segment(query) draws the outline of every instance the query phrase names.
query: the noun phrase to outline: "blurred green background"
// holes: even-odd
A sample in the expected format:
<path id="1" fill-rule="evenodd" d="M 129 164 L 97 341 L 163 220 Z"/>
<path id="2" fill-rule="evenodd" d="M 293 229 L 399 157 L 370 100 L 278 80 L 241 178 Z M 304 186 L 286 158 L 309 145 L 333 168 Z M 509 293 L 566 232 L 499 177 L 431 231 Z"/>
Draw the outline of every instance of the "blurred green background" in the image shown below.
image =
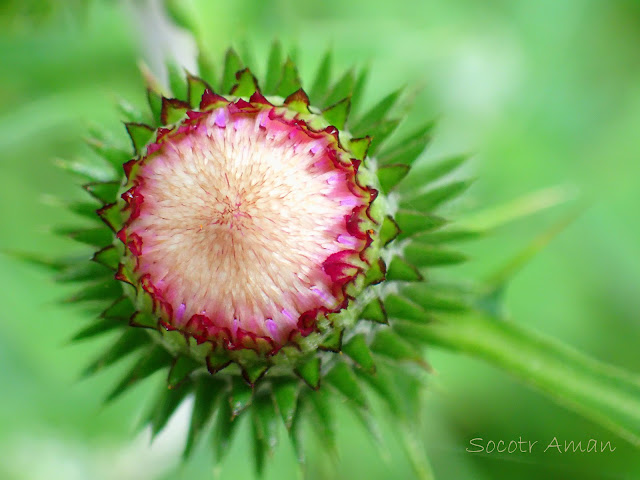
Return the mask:
<path id="1" fill-rule="evenodd" d="M 325 1 L 317 2 L 237 0 L 233 2 L 194 0 L 183 3 L 197 12 L 197 25 L 212 53 L 220 57 L 228 45 L 250 45 L 264 65 L 269 44 L 277 36 L 286 45 L 298 44 L 302 75 L 308 82 L 323 51 L 332 45 L 340 70 L 355 62 L 372 66 L 366 93 L 371 104 L 400 84 L 421 85 L 413 111 L 413 121 L 436 116 L 441 119 L 436 139 L 426 158 L 468 151 L 476 152 L 468 172 L 479 179 L 454 213 L 462 215 L 554 185 L 568 186 L 593 205 L 516 276 L 506 295 L 509 316 L 613 364 L 639 372 L 640 301 L 640 3 L 635 0 L 583 0 Z M 70 346 L 68 340 L 88 316 L 84 311 L 56 303 L 70 291 L 53 283 L 44 272 L 3 255 L 0 262 L 0 478 L 10 480 L 134 479 L 251 478 L 250 446 L 243 428 L 222 468 L 212 473 L 210 449 L 203 443 L 189 463 L 179 466 L 187 412 L 183 408 L 166 433 L 150 447 L 148 437 L 134 429 L 152 391 L 164 380 L 157 375 L 106 408 L 100 402 L 126 366 L 122 364 L 90 380 L 77 381 L 80 371 L 110 338 Z M 118 95 L 137 105 L 145 100 L 137 62 L 163 43 L 143 26 L 145 2 L 71 1 L 0 1 L 0 249 L 58 253 L 74 251 L 75 246 L 50 234 L 48 226 L 77 220 L 57 207 L 49 196 L 78 196 L 73 180 L 56 169 L 53 160 L 87 154 L 81 140 L 91 125 L 109 125 L 118 139 L 126 141 L 115 106 Z M 427 428 L 421 433 L 439 479 L 639 479 L 640 453 L 618 438 L 477 361 L 433 350 L 428 356 L 435 369 L 425 407 Z M 381 455 L 349 415 L 342 411 L 339 435 L 340 461 L 334 467 L 322 453 L 310 452 L 309 478 L 413 478 L 409 464 L 391 428 L 383 424 L 388 456 Z M 463 280 L 482 280 L 568 210 L 563 206 L 504 226 L 488 238 L 463 247 L 473 261 L 449 274 Z M 497 440 L 523 439 L 539 442 L 533 454 L 474 454 L 464 451 L 475 437 Z M 552 439 L 612 441 L 614 453 L 560 453 L 542 450 Z M 280 448 L 267 470 L 267 478 L 294 478 L 297 473 L 292 451 L 283 435 Z"/>

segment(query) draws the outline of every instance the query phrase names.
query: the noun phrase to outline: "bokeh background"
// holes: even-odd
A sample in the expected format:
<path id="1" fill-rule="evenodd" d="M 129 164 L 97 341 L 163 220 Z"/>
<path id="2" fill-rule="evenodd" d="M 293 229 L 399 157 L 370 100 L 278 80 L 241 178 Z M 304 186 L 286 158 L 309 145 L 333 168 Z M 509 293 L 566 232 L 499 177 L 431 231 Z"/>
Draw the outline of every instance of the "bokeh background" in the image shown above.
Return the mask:
<path id="1" fill-rule="evenodd" d="M 427 159 L 460 152 L 475 152 L 468 172 L 478 179 L 454 213 L 461 216 L 558 184 L 592 205 L 514 277 L 505 299 L 510 317 L 611 363 L 639 372 L 640 320 L 640 4 L 635 0 L 484 0 L 419 0 L 229 1 L 184 0 L 198 12 L 197 23 L 208 49 L 220 58 L 228 44 L 251 46 L 262 60 L 274 36 L 287 46 L 298 44 L 302 76 L 309 80 L 324 49 L 332 45 L 338 68 L 368 64 L 372 70 L 366 92 L 371 104 L 400 84 L 418 86 L 413 120 L 438 116 L 441 122 Z M 135 428 L 152 391 L 164 380 L 156 375 L 108 407 L 100 402 L 127 365 L 127 360 L 93 379 L 77 381 L 80 371 L 110 338 L 71 345 L 68 340 L 87 318 L 83 311 L 57 302 L 70 293 L 39 269 L 0 254 L 0 478 L 10 480 L 142 479 L 251 478 L 250 445 L 242 428 L 229 457 L 213 472 L 210 449 L 203 443 L 189 462 L 180 465 L 180 450 L 185 433 L 188 404 L 178 414 L 167 431 L 153 444 Z M 140 13 L 146 2 L 4 0 L 0 2 L 0 249 L 55 253 L 71 252 L 74 246 L 48 232 L 51 225 L 76 219 L 61 210 L 51 197 L 79 195 L 73 181 L 54 167 L 55 158 L 74 158 L 87 152 L 81 141 L 91 125 L 107 125 L 125 142 L 115 105 L 118 95 L 137 105 L 145 100 L 136 62 L 162 45 L 162 39 L 151 38 Z M 439 479 L 639 479 L 640 453 L 620 439 L 517 383 L 505 374 L 472 359 L 433 350 L 427 354 L 435 369 L 425 403 L 426 428 L 419 432 Z M 334 467 L 323 454 L 311 452 L 309 478 L 413 478 L 409 464 L 389 424 L 382 427 L 388 444 L 382 456 L 352 418 L 337 406 L 341 413 L 338 440 L 342 458 Z M 498 228 L 491 236 L 463 247 L 472 261 L 449 274 L 465 281 L 482 281 L 571 208 L 564 205 Z M 472 454 L 464 451 L 473 437 L 497 440 L 523 439 L 539 442 L 533 454 Z M 610 440 L 617 451 L 599 454 L 542 452 L 554 436 L 561 440 Z M 266 478 L 294 478 L 297 474 L 292 451 L 284 436 Z"/>

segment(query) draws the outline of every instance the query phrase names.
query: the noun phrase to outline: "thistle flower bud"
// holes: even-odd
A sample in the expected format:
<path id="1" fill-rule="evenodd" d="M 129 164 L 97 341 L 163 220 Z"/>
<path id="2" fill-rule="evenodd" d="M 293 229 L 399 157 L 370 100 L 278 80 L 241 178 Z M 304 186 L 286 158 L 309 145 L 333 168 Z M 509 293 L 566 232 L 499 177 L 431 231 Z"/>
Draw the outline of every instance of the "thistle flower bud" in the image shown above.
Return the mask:
<path id="1" fill-rule="evenodd" d="M 143 114 L 127 110 L 131 121 L 125 124 L 134 148 L 133 154 L 113 148 L 101 137 L 89 143 L 106 161 L 104 169 L 88 163 L 67 163 L 65 167 L 90 178 L 83 188 L 103 204 L 96 213 L 105 226 L 82 230 L 63 230 L 76 239 L 98 247 L 92 268 L 65 265 L 63 278 L 89 282 L 75 298 L 79 301 L 111 301 L 100 316 L 76 336 L 77 340 L 120 328 L 120 339 L 87 369 L 90 374 L 137 350 L 140 359 L 109 397 L 113 399 L 134 383 L 159 370 L 167 370 L 168 388 L 162 391 L 148 418 L 156 434 L 188 393 L 196 396 L 186 452 L 190 450 L 214 414 L 217 457 L 222 457 L 238 415 L 251 411 L 257 470 L 274 444 L 274 426 L 279 413 L 297 448 L 300 419 L 311 417 L 331 449 L 332 439 L 330 395 L 342 395 L 362 419 L 367 409 L 367 386 L 384 398 L 395 415 L 408 419 L 413 413 L 408 406 L 419 390 L 407 364 L 425 365 L 421 345 L 411 333 L 414 325 L 428 321 L 430 311 L 466 308 L 458 300 L 445 297 L 424 280 L 423 269 L 463 261 L 462 256 L 441 247 L 448 233 L 436 231 L 446 223 L 432 211 L 464 190 L 466 182 L 441 182 L 435 189 L 429 186 L 461 164 L 459 157 L 409 171 L 430 138 L 431 122 L 389 147 L 387 142 L 400 120 L 387 118 L 400 93 L 390 94 L 352 123 L 349 117 L 351 103 L 359 100 L 363 77 L 356 81 L 351 72 L 331 84 L 328 57 L 323 61 L 309 99 L 290 59 L 283 62 L 277 43 L 271 53 L 264 88 L 231 49 L 227 54 L 222 79 L 185 75 L 172 74 L 173 98 L 166 98 L 150 88 L 148 95 L 152 117 L 142 122 Z"/>

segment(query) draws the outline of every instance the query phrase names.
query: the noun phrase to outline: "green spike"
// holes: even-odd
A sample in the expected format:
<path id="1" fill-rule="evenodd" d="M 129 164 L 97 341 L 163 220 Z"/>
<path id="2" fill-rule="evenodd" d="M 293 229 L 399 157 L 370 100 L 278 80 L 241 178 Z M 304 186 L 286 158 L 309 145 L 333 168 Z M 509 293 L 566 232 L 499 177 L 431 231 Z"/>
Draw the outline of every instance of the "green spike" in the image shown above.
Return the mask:
<path id="1" fill-rule="evenodd" d="M 202 79 L 198 77 L 188 74 L 187 77 L 188 93 L 188 97 L 189 104 L 192 109 L 198 109 L 201 102 L 202 96 L 206 89 L 213 91 L 209 84 Z"/>
<path id="2" fill-rule="evenodd" d="M 168 373 L 167 382 L 169 388 L 176 388 L 182 384 L 194 371 L 202 367 L 201 363 L 186 355 L 180 355 L 175 358 Z"/>
<path id="3" fill-rule="evenodd" d="M 206 361 L 207 369 L 212 375 L 227 367 L 231 362 L 227 355 L 218 353 L 217 352 L 213 352 L 207 356 Z"/>
<path id="4" fill-rule="evenodd" d="M 120 253 L 116 247 L 112 245 L 108 245 L 95 253 L 92 258 L 92 261 L 96 262 L 113 270 L 117 270 L 120 259 Z"/>
<path id="5" fill-rule="evenodd" d="M 416 197 L 406 198 L 401 201 L 401 205 L 419 211 L 430 212 L 434 210 L 438 207 L 447 202 L 454 199 L 467 189 L 472 184 L 472 180 L 463 180 L 459 181 L 453 181 L 432 189 Z"/>
<path id="6" fill-rule="evenodd" d="M 368 76 L 368 68 L 364 67 L 360 72 L 357 78 L 354 86 L 352 92 L 352 112 L 356 112 L 361 102 L 363 97 L 363 93 L 366 83 Z"/>
<path id="7" fill-rule="evenodd" d="M 135 311 L 135 308 L 131 300 L 126 296 L 122 296 L 115 301 L 100 314 L 100 318 L 120 320 L 128 322 L 130 318 Z"/>
<path id="8" fill-rule="evenodd" d="M 310 360 L 303 364 L 302 364 L 294 370 L 297 375 L 312 389 L 318 389 L 320 385 L 320 365 L 321 363 L 319 357 L 315 356 L 310 359 Z"/>
<path id="9" fill-rule="evenodd" d="M 257 396 L 252 411 L 252 419 L 254 438 L 254 446 L 258 454 L 256 457 L 256 470 L 259 475 L 262 474 L 264 463 L 264 454 L 271 456 L 277 444 L 278 436 L 278 427 L 277 413 L 275 409 L 274 403 L 270 395 L 265 394 Z"/>
<path id="10" fill-rule="evenodd" d="M 403 252 L 405 259 L 418 268 L 427 267 L 444 266 L 458 264 L 467 260 L 467 256 L 459 252 L 438 248 L 431 246 L 414 242 L 410 242 L 405 248 Z"/>
<path id="11" fill-rule="evenodd" d="M 338 362 L 327 374 L 325 377 L 326 381 L 342 394 L 349 400 L 354 402 L 362 408 L 366 408 L 367 406 L 366 398 L 352 369 L 345 362 Z"/>
<path id="12" fill-rule="evenodd" d="M 303 440 L 304 442 L 304 432 L 301 427 L 302 423 L 303 415 L 298 412 L 302 409 L 303 405 L 299 405 L 298 409 L 296 410 L 294 418 L 293 418 L 291 427 L 288 432 L 290 441 L 294 451 L 297 460 L 303 474 L 304 476 L 305 464 L 306 461 Z M 301 404 L 303 404 L 301 399 Z"/>
<path id="13" fill-rule="evenodd" d="M 284 100 L 284 104 L 291 110 L 296 111 L 300 113 L 309 113 L 309 99 L 305 91 L 301 88 L 296 91 L 290 95 Z"/>
<path id="14" fill-rule="evenodd" d="M 291 381 L 281 381 L 272 383 L 272 393 L 279 412 L 287 430 L 291 430 L 295 413 L 297 408 L 299 390 L 299 383 Z"/>
<path id="15" fill-rule="evenodd" d="M 185 446 L 183 453 L 183 458 L 188 458 L 192 452 L 214 412 L 217 401 L 223 392 L 224 387 L 224 383 L 209 376 L 201 376 L 195 383 L 194 395 L 195 399 L 193 408 Z"/>
<path id="16" fill-rule="evenodd" d="M 459 312 L 468 310 L 468 306 L 463 301 L 458 298 L 446 297 L 441 294 L 436 294 L 429 290 L 426 285 L 406 285 L 401 291 L 407 298 L 427 311 Z"/>
<path id="17" fill-rule="evenodd" d="M 419 158 L 426 148 L 432 137 L 432 132 L 436 122 L 430 121 L 407 136 L 382 151 L 379 156 L 380 164 L 401 163 L 411 165 Z"/>
<path id="18" fill-rule="evenodd" d="M 243 65 L 241 60 L 237 53 L 231 48 L 227 50 L 225 57 L 223 75 L 221 85 L 221 92 L 224 94 L 228 94 L 236 82 L 236 73 L 242 69 Z"/>
<path id="19" fill-rule="evenodd" d="M 151 112 L 153 120 L 155 125 L 160 125 L 161 123 L 162 101 L 163 97 L 160 93 L 148 88 L 147 91 L 147 98 L 148 102 Z"/>
<path id="20" fill-rule="evenodd" d="M 416 238 L 416 241 L 432 245 L 439 245 L 445 243 L 449 244 L 459 242 L 475 240 L 483 236 L 484 232 L 478 230 L 464 229 L 447 229 L 423 234 Z"/>
<path id="21" fill-rule="evenodd" d="M 142 112 L 137 108 L 127 101 L 123 99 L 119 99 L 117 103 L 117 109 L 127 122 L 138 123 L 143 123 L 148 120 Z"/>
<path id="22" fill-rule="evenodd" d="M 231 391 L 230 396 L 232 417 L 236 417 L 251 405 L 253 397 L 253 388 L 248 385 L 241 379 L 233 376 L 231 384 Z"/>
<path id="23" fill-rule="evenodd" d="M 367 271 L 365 277 L 365 285 L 375 285 L 380 283 L 385 280 L 386 276 L 386 265 L 383 259 L 380 258 L 376 263 L 375 261 Z"/>
<path id="24" fill-rule="evenodd" d="M 216 77 L 217 79 L 216 71 L 214 63 L 209 55 L 208 55 L 203 48 L 199 48 L 199 51 L 197 59 L 198 69 L 198 75 L 206 85 L 212 85 L 216 83 Z"/>
<path id="25" fill-rule="evenodd" d="M 124 123 L 128 134 L 131 139 L 135 154 L 137 155 L 141 154 L 144 148 L 147 144 L 152 138 L 155 131 L 153 128 L 144 124 Z"/>
<path id="26" fill-rule="evenodd" d="M 175 124 L 181 121 L 185 116 L 190 107 L 190 105 L 185 101 L 175 99 L 163 98 L 162 101 L 161 119 L 163 125 Z"/>
<path id="27" fill-rule="evenodd" d="M 383 329 L 378 331 L 370 347 L 376 354 L 398 361 L 410 361 L 425 365 L 425 363 L 418 353 L 410 343 L 405 340 L 400 336 L 389 329 Z"/>
<path id="28" fill-rule="evenodd" d="M 111 203 L 115 202 L 120 186 L 120 182 L 116 181 L 110 182 L 97 182 L 84 184 L 83 187 L 91 196 L 105 204 Z"/>
<path id="29" fill-rule="evenodd" d="M 121 229 L 124 222 L 122 216 L 122 211 L 120 207 L 116 203 L 112 203 L 104 206 L 98 210 L 94 212 L 94 217 L 97 212 L 98 217 L 115 233 Z"/>
<path id="30" fill-rule="evenodd" d="M 402 191 L 409 191 L 419 189 L 430 183 L 438 180 L 453 172 L 463 164 L 469 158 L 464 155 L 460 155 L 420 165 L 412 169 L 411 173 L 402 186 Z"/>
<path id="31" fill-rule="evenodd" d="M 253 49 L 246 38 L 241 41 L 240 48 L 240 55 L 244 65 L 251 69 L 255 69 L 256 65 L 255 58 L 253 53 Z"/>
<path id="32" fill-rule="evenodd" d="M 327 96 L 322 103 L 321 106 L 330 105 L 334 104 L 352 95 L 354 83 L 354 74 L 353 70 L 349 70 L 336 82 Z"/>
<path id="33" fill-rule="evenodd" d="M 382 361 L 378 361 L 376 365 L 376 371 L 374 375 L 362 370 L 355 370 L 356 375 L 370 386 L 386 404 L 393 415 L 397 418 L 401 418 L 407 415 L 401 407 L 398 393 L 394 387 L 395 379 L 399 375 L 395 367 L 392 372 Z"/>
<path id="34" fill-rule="evenodd" d="M 377 323 L 384 324 L 388 324 L 388 319 L 386 313 L 383 302 L 379 298 L 375 298 L 365 306 L 360 316 L 362 319 L 367 320 L 373 321 Z"/>
<path id="35" fill-rule="evenodd" d="M 278 41 L 274 41 L 272 45 L 268 59 L 264 88 L 264 93 L 268 95 L 275 94 L 279 79 L 280 79 L 282 60 L 282 51 L 280 43 Z"/>
<path id="36" fill-rule="evenodd" d="M 113 233 L 106 226 L 102 227 L 80 229 L 70 228 L 57 228 L 53 230 L 55 234 L 68 237 L 78 242 L 98 247 L 102 247 L 107 244 L 110 244 L 113 240 Z"/>
<path id="37" fill-rule="evenodd" d="M 131 316 L 129 324 L 135 327 L 144 328 L 157 329 L 158 325 L 158 317 L 154 314 L 146 312 L 138 311 Z"/>
<path id="38" fill-rule="evenodd" d="M 331 455 L 335 458 L 337 455 L 335 436 L 335 425 L 331 397 L 325 389 L 309 394 L 310 406 L 310 413 L 313 418 L 312 424 L 315 428 L 318 435 L 323 445 Z"/>
<path id="39" fill-rule="evenodd" d="M 402 281 L 413 282 L 422 281 L 423 277 L 415 267 L 400 257 L 394 257 L 389 266 L 387 273 L 387 279 L 394 281 Z"/>
<path id="40" fill-rule="evenodd" d="M 350 357 L 352 359 L 361 367 L 365 370 L 371 373 L 375 373 L 375 363 L 364 334 L 360 333 L 352 337 L 342 348 L 343 353 Z"/>
<path id="41" fill-rule="evenodd" d="M 151 425 L 152 437 L 155 437 L 165 426 L 169 419 L 185 398 L 192 390 L 192 385 L 189 381 L 180 385 L 180 387 L 174 389 L 166 388 L 161 391 L 155 402 L 154 406 L 150 410 L 146 422 Z"/>
<path id="42" fill-rule="evenodd" d="M 328 123 L 334 126 L 340 130 L 344 128 L 346 122 L 349 114 L 351 102 L 350 96 L 346 98 L 327 108 L 322 111 L 322 116 L 326 119 Z"/>
<path id="43" fill-rule="evenodd" d="M 236 76 L 237 82 L 231 90 L 231 94 L 240 97 L 250 97 L 254 93 L 259 90 L 256 78 L 247 67 L 243 70 L 237 72 Z"/>
<path id="44" fill-rule="evenodd" d="M 350 141 L 349 148 L 354 157 L 359 160 L 364 160 L 366 156 L 371 143 L 371 137 L 365 135 L 365 137 L 353 139 Z"/>
<path id="45" fill-rule="evenodd" d="M 232 439 L 239 422 L 235 415 L 233 415 L 231 405 L 232 399 L 222 397 L 214 423 L 214 431 L 212 437 L 215 459 L 218 464 L 222 461 L 228 452 L 231 445 Z"/>
<path id="46" fill-rule="evenodd" d="M 282 67 L 282 71 L 279 83 L 276 92 L 276 94 L 282 97 L 286 97 L 301 88 L 301 83 L 299 78 L 297 69 L 291 58 L 288 58 Z"/>
<path id="47" fill-rule="evenodd" d="M 121 328 L 127 325 L 125 319 L 103 318 L 98 318 L 89 325 L 80 330 L 72 337 L 71 341 L 79 341 L 92 338 L 117 328 Z"/>
<path id="48" fill-rule="evenodd" d="M 154 345 L 145 352 L 134 366 L 110 393 L 107 397 L 105 401 L 110 402 L 118 397 L 136 383 L 146 378 L 165 367 L 172 357 L 164 347 L 159 345 Z"/>
<path id="49" fill-rule="evenodd" d="M 167 64 L 169 83 L 170 89 L 174 98 L 182 100 L 188 100 L 187 92 L 188 88 L 185 79 L 185 70 L 176 63 L 172 61 Z"/>
<path id="50" fill-rule="evenodd" d="M 87 143 L 91 149 L 103 158 L 117 169 L 120 170 L 123 164 L 131 158 L 129 152 L 110 145 L 106 139 L 95 136 L 87 138 Z"/>
<path id="51" fill-rule="evenodd" d="M 110 278 L 108 278 L 104 281 L 86 286 L 70 297 L 65 301 L 71 303 L 109 300 L 112 301 L 118 298 L 122 295 L 122 290 L 121 286 Z"/>
<path id="52" fill-rule="evenodd" d="M 327 95 L 327 92 L 330 81 L 332 65 L 332 50 L 327 50 L 319 67 L 310 91 L 310 96 L 314 101 L 319 101 Z"/>
<path id="53" fill-rule="evenodd" d="M 386 193 L 390 192 L 409 172 L 410 168 L 408 165 L 400 164 L 394 164 L 378 168 L 377 174 L 382 190 Z"/>
<path id="54" fill-rule="evenodd" d="M 385 309 L 390 317 L 420 322 L 424 322 L 428 320 L 427 312 L 420 306 L 402 296 L 393 293 L 386 296 L 384 301 Z"/>
<path id="55" fill-rule="evenodd" d="M 390 216 L 386 216 L 384 220 L 380 232 L 380 240 L 383 246 L 387 245 L 397 238 L 401 231 L 400 227 L 394 218 Z"/>
<path id="56" fill-rule="evenodd" d="M 118 175 L 111 165 L 107 163 L 102 159 L 94 161 L 88 158 L 85 158 L 81 160 L 75 160 L 55 159 L 55 165 L 61 169 L 72 173 L 90 181 L 91 182 L 106 182 L 115 181 Z"/>
<path id="57" fill-rule="evenodd" d="M 431 231 L 440 227 L 446 223 L 446 220 L 439 216 L 426 214 L 418 212 L 400 209 L 395 215 L 395 219 L 400 227 L 401 232 L 397 238 L 402 239 L 418 234 Z"/>
<path id="58" fill-rule="evenodd" d="M 241 366 L 243 378 L 244 378 L 245 382 L 252 386 L 266 373 L 270 366 L 257 363 L 259 364 L 250 364 Z"/>
<path id="59" fill-rule="evenodd" d="M 390 120 L 385 120 L 379 123 L 371 129 L 368 133 L 372 138 L 371 145 L 369 149 L 369 155 L 375 155 L 375 154 L 380 146 L 396 129 L 400 122 L 399 118 Z"/>
<path id="60" fill-rule="evenodd" d="M 262 436 L 260 420 L 254 410 L 252 410 L 251 437 L 253 448 L 253 458 L 256 478 L 262 478 L 263 473 L 266 460 L 267 446 L 265 441 Z"/>
<path id="61" fill-rule="evenodd" d="M 82 262 L 82 263 L 74 265 L 55 276 L 56 281 L 61 283 L 72 282 L 82 282 L 91 280 L 104 279 L 109 276 L 110 280 L 113 276 L 113 271 L 100 264 L 92 262 Z"/>
<path id="62" fill-rule="evenodd" d="M 94 221 L 98 218 L 95 212 L 102 206 L 93 202 L 74 202 L 66 205 L 65 206 L 66 209 L 88 220 Z M 52 198 L 51 200 L 52 204 L 59 205 L 63 205 L 62 201 Z"/>
<path id="63" fill-rule="evenodd" d="M 147 333 L 142 329 L 131 328 L 126 330 L 111 347 L 102 354 L 84 370 L 81 377 L 85 378 L 115 363 L 134 351 L 149 344 L 151 339 Z"/>
<path id="64" fill-rule="evenodd" d="M 341 349 L 344 330 L 334 327 L 329 334 L 318 347 L 322 350 L 335 352 L 339 352 Z"/>
<path id="65" fill-rule="evenodd" d="M 370 128 L 383 120 L 395 103 L 402 92 L 403 88 L 396 91 L 388 95 L 384 98 L 361 117 L 351 130 L 355 135 L 359 135 L 362 133 L 367 133 Z"/>

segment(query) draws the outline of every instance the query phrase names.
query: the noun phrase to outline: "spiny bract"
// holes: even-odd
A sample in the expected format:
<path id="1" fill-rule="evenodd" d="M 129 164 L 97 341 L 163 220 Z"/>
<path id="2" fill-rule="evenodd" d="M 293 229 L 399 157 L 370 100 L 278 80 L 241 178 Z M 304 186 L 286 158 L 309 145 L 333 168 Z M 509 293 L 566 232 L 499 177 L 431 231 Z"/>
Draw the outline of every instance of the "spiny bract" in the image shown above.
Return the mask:
<path id="1" fill-rule="evenodd" d="M 160 370 L 167 371 L 167 388 L 160 392 L 148 418 L 154 434 L 160 431 L 182 400 L 191 393 L 195 400 L 185 453 L 189 453 L 212 418 L 215 458 L 222 459 L 240 415 L 250 412 L 257 470 L 262 471 L 265 455 L 273 450 L 280 416 L 301 459 L 303 453 L 299 439 L 301 420 L 307 417 L 329 450 L 334 448 L 331 398 L 340 395 L 366 425 L 370 425 L 367 390 L 379 394 L 399 421 L 414 416 L 422 380 L 416 372 L 425 367 L 418 332 L 433 312 L 465 309 L 464 303 L 424 280 L 424 269 L 463 261 L 462 256 L 441 246 L 458 236 L 434 210 L 463 191 L 468 182 L 440 180 L 461 165 L 463 158 L 456 157 L 410 169 L 429 141 L 432 122 L 394 143 L 387 142 L 400 121 L 389 117 L 401 92 L 393 92 L 354 121 L 348 115 L 360 99 L 366 73 L 355 76 L 351 70 L 332 83 L 330 53 L 323 59 L 309 94 L 303 90 L 293 60 L 282 61 L 278 43 L 271 50 L 264 82 L 259 82 L 233 49 L 227 52 L 221 78 L 216 78 L 209 64 L 201 58 L 199 77 L 170 67 L 171 98 L 164 97 L 156 86 L 148 87 L 149 117 L 125 106 L 126 129 L 133 143 L 134 153 L 114 147 L 99 133 L 88 142 L 101 158 L 61 164 L 90 180 L 83 187 L 98 203 L 74 204 L 73 210 L 98 220 L 97 227 L 59 230 L 77 240 L 98 248 L 89 263 L 59 262 L 59 280 L 84 282 L 74 301 L 109 303 L 100 316 L 75 336 L 78 341 L 117 329 L 121 332 L 115 343 L 89 366 L 86 373 L 94 373 L 135 351 L 140 358 L 108 397 L 112 400 L 136 382 Z"/>

